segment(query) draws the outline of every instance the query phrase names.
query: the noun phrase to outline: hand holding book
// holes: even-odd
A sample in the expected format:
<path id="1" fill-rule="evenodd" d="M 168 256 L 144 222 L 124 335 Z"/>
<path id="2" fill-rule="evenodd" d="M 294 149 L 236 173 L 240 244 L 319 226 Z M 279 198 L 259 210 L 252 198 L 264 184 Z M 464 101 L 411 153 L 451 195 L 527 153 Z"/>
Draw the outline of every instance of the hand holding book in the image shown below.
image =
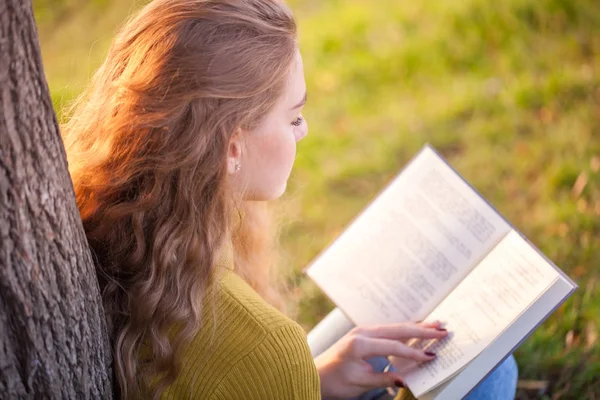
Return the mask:
<path id="1" fill-rule="evenodd" d="M 411 344 L 418 347 L 434 346 L 439 352 L 437 359 L 429 363 L 396 363 L 396 367 L 415 396 L 425 398 L 459 398 L 465 395 L 511 352 L 557 307 L 575 290 L 576 285 L 534 247 L 445 162 L 432 148 L 426 146 L 388 186 L 312 264 L 306 272 L 351 320 L 356 326 L 380 325 L 419 320 L 441 320 L 452 334 L 448 339 L 437 342 L 420 342 Z"/>
<path id="2" fill-rule="evenodd" d="M 397 381 L 403 382 L 403 377 L 396 371 L 382 372 L 375 372 L 365 360 L 375 357 L 394 356 L 397 362 L 401 363 L 414 362 L 427 362 L 435 359 L 436 355 L 427 349 L 418 349 L 407 345 L 408 342 L 417 340 L 422 341 L 440 340 L 447 336 L 447 331 L 441 327 L 439 322 L 432 323 L 403 323 L 355 328 L 345 335 L 326 351 L 314 359 L 321 378 L 322 397 L 343 398 L 355 397 L 372 388 L 394 386 Z"/>

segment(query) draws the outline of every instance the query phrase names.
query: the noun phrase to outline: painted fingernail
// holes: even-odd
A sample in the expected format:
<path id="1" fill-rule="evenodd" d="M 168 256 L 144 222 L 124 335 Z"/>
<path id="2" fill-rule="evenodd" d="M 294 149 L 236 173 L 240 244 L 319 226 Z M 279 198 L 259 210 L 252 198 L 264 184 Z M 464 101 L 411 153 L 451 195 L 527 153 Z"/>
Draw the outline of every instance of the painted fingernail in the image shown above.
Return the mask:
<path id="1" fill-rule="evenodd" d="M 437 355 L 434 353 L 429 351 L 425 351 L 424 354 L 430 357 L 434 357 Z"/>
<path id="2" fill-rule="evenodd" d="M 405 386 L 403 382 L 399 380 L 395 380 L 394 383 L 395 386 L 399 388 L 404 388 Z"/>

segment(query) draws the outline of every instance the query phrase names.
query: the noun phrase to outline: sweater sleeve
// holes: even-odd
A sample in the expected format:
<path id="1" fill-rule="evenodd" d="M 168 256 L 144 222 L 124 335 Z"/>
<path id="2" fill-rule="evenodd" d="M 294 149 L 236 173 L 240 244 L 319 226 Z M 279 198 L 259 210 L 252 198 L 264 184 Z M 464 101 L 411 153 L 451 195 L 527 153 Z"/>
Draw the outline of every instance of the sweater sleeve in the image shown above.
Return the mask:
<path id="1" fill-rule="evenodd" d="M 261 400 L 273 399 L 290 400 L 320 400 L 319 376 L 306 341 L 306 335 L 300 326 L 296 324 L 289 324 L 270 332 L 258 346 L 233 366 L 216 388 L 211 397 L 212 400 L 230 400 L 234 399 Z"/>

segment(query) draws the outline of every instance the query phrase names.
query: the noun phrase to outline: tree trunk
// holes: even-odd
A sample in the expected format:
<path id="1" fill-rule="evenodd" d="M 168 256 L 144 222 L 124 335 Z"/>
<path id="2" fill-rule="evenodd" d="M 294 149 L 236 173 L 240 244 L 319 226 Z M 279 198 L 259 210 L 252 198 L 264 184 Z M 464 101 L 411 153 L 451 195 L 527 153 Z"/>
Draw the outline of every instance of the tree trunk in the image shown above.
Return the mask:
<path id="1" fill-rule="evenodd" d="M 111 355 L 95 271 L 75 200 L 72 183 L 68 174 L 65 154 L 43 71 L 37 33 L 30 0 L 0 0 L 0 399 L 45 398 L 83 399 L 112 397 Z"/>

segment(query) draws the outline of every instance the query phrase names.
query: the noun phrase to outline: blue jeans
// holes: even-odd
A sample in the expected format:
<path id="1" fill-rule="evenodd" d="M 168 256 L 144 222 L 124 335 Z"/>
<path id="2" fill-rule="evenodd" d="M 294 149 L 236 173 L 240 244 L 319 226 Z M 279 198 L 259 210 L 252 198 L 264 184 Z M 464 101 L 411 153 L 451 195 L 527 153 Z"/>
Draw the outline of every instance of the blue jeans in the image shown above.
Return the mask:
<path id="1" fill-rule="evenodd" d="M 518 374 L 518 370 L 516 362 L 512 354 L 501 364 L 466 397 L 466 400 L 513 400 L 515 397 Z M 384 399 L 386 394 L 386 389 L 374 389 L 356 398 L 355 400 L 373 400 Z M 388 362 L 386 358 L 382 357 L 378 357 L 370 360 L 369 361 L 377 371 L 382 371 L 387 366 Z"/>

